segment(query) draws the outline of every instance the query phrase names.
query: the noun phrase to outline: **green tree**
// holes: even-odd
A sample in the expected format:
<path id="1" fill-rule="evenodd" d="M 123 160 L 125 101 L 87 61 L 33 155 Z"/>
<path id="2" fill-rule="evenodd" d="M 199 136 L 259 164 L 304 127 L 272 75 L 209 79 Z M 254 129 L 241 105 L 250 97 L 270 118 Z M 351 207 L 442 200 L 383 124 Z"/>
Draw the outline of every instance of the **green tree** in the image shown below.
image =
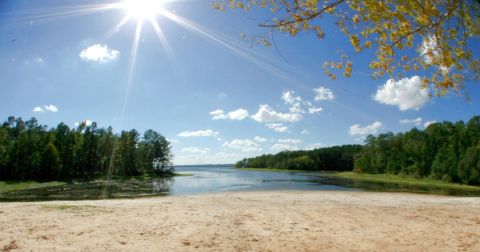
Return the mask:
<path id="1" fill-rule="evenodd" d="M 470 184 L 480 185 L 480 146 L 469 147 L 465 155 L 459 163 L 458 168 L 458 175 L 461 180 L 465 183 Z"/>
<path id="2" fill-rule="evenodd" d="M 100 129 L 98 132 L 98 153 L 100 160 L 100 165 L 99 169 L 101 173 L 107 175 L 111 175 L 112 171 L 110 169 L 113 164 L 113 159 L 112 155 L 114 154 L 114 149 L 116 142 L 116 137 L 111 126 L 106 129 Z"/>
<path id="3" fill-rule="evenodd" d="M 8 130 L 4 127 L 0 127 L 0 177 L 6 176 L 7 171 L 8 155 L 9 143 L 8 134 Z"/>
<path id="4" fill-rule="evenodd" d="M 59 153 L 61 166 L 60 173 L 60 178 L 64 179 L 68 179 L 74 177 L 74 158 L 75 136 L 75 132 L 71 130 L 66 124 L 60 123 L 54 131 L 55 135 L 55 145 Z"/>
<path id="5" fill-rule="evenodd" d="M 85 159 L 84 168 L 84 173 L 86 177 L 91 178 L 95 176 L 101 166 L 100 165 L 100 158 L 98 152 L 98 143 L 97 126 L 96 122 L 92 122 L 92 124 L 86 128 L 83 138 L 84 139 L 83 144 L 83 150 Z"/>
<path id="6" fill-rule="evenodd" d="M 45 145 L 41 154 L 41 158 L 40 167 L 38 178 L 42 180 L 54 180 L 59 178 L 60 173 L 61 169 L 60 164 L 60 157 L 57 148 L 50 142 Z"/>
<path id="7" fill-rule="evenodd" d="M 138 162 L 137 161 L 137 153 L 136 146 L 139 139 L 139 134 L 135 129 L 130 131 L 122 131 L 117 145 L 117 149 L 116 153 L 118 154 L 117 159 L 117 169 L 118 175 L 123 176 L 130 176 L 139 174 L 137 167 Z"/>
<path id="8" fill-rule="evenodd" d="M 405 133 L 400 133 L 384 139 L 385 143 L 380 144 L 379 137 L 369 136 L 361 151 L 355 157 L 355 171 L 369 173 L 374 173 L 379 171 L 378 162 L 379 153 L 387 153 L 386 168 L 385 172 L 390 173 L 397 173 L 417 177 L 428 177 L 449 181 L 473 184 L 478 183 L 478 171 L 477 165 L 479 156 L 478 150 L 480 134 L 477 134 L 479 128 L 478 117 L 474 117 L 465 125 L 462 120 L 454 123 L 448 122 L 436 123 L 421 131 L 415 128 Z"/>
<path id="9" fill-rule="evenodd" d="M 87 124 L 86 122 L 81 123 L 76 129 L 70 129 L 64 122 L 49 130 L 43 125 L 39 125 L 37 120 L 33 118 L 27 121 L 11 116 L 0 127 L 0 180 L 46 180 L 61 179 L 65 180 L 80 179 L 88 180 L 98 176 L 118 175 L 123 176 L 132 176 L 149 173 L 162 175 L 174 172 L 171 163 L 172 156 L 170 144 L 163 136 L 156 132 L 150 130 L 145 133 L 144 139 L 140 139 L 140 135 L 136 130 L 124 131 L 119 135 L 114 133 L 112 128 L 98 128 L 96 123 Z"/>
<path id="10" fill-rule="evenodd" d="M 236 163 L 236 167 L 261 168 L 293 169 L 296 170 L 309 170 L 332 171 L 351 171 L 353 168 L 353 161 L 354 155 L 362 148 L 358 145 L 344 145 L 325 148 L 320 148 L 307 151 L 283 151 L 274 155 L 270 154 L 266 154 L 251 158 L 244 159 Z"/>
<path id="11" fill-rule="evenodd" d="M 143 140 L 139 147 L 139 153 L 141 157 L 140 162 L 142 164 L 140 164 L 143 169 L 149 173 L 153 173 L 154 171 L 154 160 L 157 153 L 160 149 L 158 145 L 160 141 L 162 136 L 156 132 L 152 130 L 149 130 L 145 131 L 143 136 Z"/>
<path id="12" fill-rule="evenodd" d="M 40 160 L 39 146 L 41 146 L 43 134 L 42 129 L 38 127 L 35 120 L 30 120 L 29 123 L 25 123 L 21 118 L 15 118 L 10 129 L 10 137 L 14 140 L 9 151 L 9 161 L 7 165 L 9 172 L 9 179 L 26 179 L 35 176 L 37 173 L 39 168 Z M 25 126 L 28 125 L 28 128 Z"/>
<path id="13" fill-rule="evenodd" d="M 466 126 L 466 135 L 467 145 L 472 146 L 474 146 L 480 144 L 480 116 L 475 116 L 469 120 Z"/>

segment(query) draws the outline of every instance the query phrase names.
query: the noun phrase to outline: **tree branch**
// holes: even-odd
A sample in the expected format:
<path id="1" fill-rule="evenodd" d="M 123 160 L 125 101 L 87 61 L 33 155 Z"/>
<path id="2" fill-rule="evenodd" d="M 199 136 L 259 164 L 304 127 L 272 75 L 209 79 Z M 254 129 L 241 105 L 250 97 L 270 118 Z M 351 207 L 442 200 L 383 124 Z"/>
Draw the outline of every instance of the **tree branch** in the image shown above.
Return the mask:
<path id="1" fill-rule="evenodd" d="M 346 1 L 347 0 L 339 0 L 325 7 L 319 11 L 298 20 L 293 20 L 284 22 L 280 22 L 276 24 L 262 24 L 258 26 L 263 27 L 276 28 L 281 27 L 300 22 L 311 20 L 322 14 L 327 11 L 342 3 Z"/>
<path id="2" fill-rule="evenodd" d="M 418 28 L 407 33 L 402 36 L 397 40 L 393 42 L 390 46 L 393 50 L 393 47 L 409 36 L 419 32 L 420 31 L 425 28 L 427 27 L 421 26 L 419 27 Z"/>

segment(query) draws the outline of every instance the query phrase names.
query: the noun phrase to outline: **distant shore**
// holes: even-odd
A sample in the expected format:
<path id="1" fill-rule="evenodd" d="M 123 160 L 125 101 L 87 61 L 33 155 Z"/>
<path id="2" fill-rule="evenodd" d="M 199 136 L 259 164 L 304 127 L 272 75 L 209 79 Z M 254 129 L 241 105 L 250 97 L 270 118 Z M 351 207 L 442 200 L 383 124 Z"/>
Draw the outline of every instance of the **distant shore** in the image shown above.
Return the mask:
<path id="1" fill-rule="evenodd" d="M 319 251 L 455 251 L 459 250 L 480 251 L 480 197 L 455 197 L 394 193 L 319 191 L 266 191 L 225 193 L 191 196 L 177 196 L 119 200 L 77 201 L 61 201 L 26 203 L 0 203 L 0 250 L 18 249 L 22 251 L 38 250 L 74 250 L 87 251 L 100 250 L 119 251 L 192 250 L 209 251 L 213 250 L 228 251 Z"/>

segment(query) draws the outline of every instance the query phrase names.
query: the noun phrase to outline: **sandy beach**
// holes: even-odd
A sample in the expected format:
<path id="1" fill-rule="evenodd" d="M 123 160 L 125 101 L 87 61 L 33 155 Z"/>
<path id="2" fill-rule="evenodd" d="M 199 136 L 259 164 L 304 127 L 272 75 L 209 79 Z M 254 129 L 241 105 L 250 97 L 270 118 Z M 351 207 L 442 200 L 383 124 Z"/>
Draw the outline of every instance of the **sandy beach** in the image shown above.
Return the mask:
<path id="1" fill-rule="evenodd" d="M 351 192 L 308 191 L 277 191 L 273 192 L 249 192 L 227 193 L 191 196 L 175 196 L 137 199 L 90 201 L 68 201 L 21 203 L 0 203 L 0 248 L 4 251 L 106 251 L 300 251 L 480 251 L 480 198 L 466 198 L 410 194 Z"/>

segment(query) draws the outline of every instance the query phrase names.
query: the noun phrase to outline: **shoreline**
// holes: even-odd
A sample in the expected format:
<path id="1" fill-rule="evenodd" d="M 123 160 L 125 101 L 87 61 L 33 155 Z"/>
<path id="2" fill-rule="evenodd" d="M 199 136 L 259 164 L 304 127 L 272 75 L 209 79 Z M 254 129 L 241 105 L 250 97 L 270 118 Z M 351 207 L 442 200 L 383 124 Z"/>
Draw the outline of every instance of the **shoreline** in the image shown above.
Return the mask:
<path id="1" fill-rule="evenodd" d="M 310 172 L 323 173 L 325 176 L 333 178 L 344 179 L 355 181 L 373 182 L 389 184 L 398 184 L 418 186 L 434 187 L 440 189 L 449 189 L 462 190 L 474 192 L 480 192 L 480 186 L 476 186 L 457 183 L 449 182 L 444 181 L 424 178 L 419 179 L 410 177 L 390 174 L 375 174 L 357 173 L 346 171 L 342 172 L 334 171 L 325 171 L 303 170 L 294 170 L 270 168 L 234 168 L 237 169 L 247 171 L 270 172 Z"/>
<path id="2" fill-rule="evenodd" d="M 38 189 L 46 187 L 59 186 L 70 185 L 68 184 L 102 182 L 106 181 L 106 178 L 102 177 L 100 178 L 96 178 L 89 180 L 83 181 L 79 180 L 65 181 L 36 181 L 30 180 L 18 181 L 12 180 L 14 181 L 0 181 L 0 193 L 4 193 L 14 191 L 29 189 Z M 147 175 L 137 176 L 121 177 L 113 178 L 110 180 L 119 181 L 123 181 L 135 179 L 140 180 L 152 178 L 187 177 L 192 176 L 195 174 L 187 173 L 174 173 L 169 176 L 153 176 Z"/>
<path id="3" fill-rule="evenodd" d="M 149 198 L 75 201 L 23 202 L 0 203 L 0 221 L 3 227 L 0 231 L 0 248 L 15 247 L 21 251 L 36 250 L 110 250 L 114 251 L 153 250 L 172 250 L 177 251 L 194 250 L 207 251 L 216 250 L 241 251 L 245 250 L 264 251 L 318 250 L 341 251 L 349 250 L 362 251 L 425 251 L 480 250 L 480 197 L 458 197 L 401 193 L 318 191 L 258 191 L 218 193 L 186 196 L 173 196 Z"/>

